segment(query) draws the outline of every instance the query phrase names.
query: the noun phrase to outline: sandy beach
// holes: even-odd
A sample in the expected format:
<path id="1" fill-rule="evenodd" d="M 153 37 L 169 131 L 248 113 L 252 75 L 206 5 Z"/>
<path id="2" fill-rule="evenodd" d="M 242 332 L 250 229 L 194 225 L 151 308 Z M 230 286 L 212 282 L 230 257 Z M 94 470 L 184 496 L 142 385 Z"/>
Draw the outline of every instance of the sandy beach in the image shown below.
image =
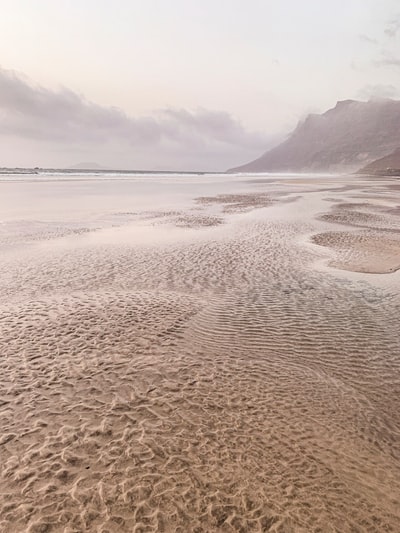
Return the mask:
<path id="1" fill-rule="evenodd" d="M 1 349 L 0 526 L 1 533 L 233 532 L 326 533 L 399 532 L 400 526 L 400 189 L 398 179 L 323 175 L 237 175 L 105 177 L 103 176 L 0 177 L 0 345 Z"/>

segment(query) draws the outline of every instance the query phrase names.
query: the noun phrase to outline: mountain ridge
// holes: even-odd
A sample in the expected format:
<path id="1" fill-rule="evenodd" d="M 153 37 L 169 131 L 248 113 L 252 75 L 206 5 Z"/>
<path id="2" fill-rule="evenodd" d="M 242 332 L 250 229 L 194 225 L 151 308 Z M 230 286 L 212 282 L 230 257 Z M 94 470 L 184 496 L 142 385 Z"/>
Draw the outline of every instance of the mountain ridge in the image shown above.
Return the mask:
<path id="1" fill-rule="evenodd" d="M 400 146 L 397 149 L 389 154 L 370 163 L 357 171 L 357 173 L 362 174 L 385 175 L 400 175 Z"/>
<path id="2" fill-rule="evenodd" d="M 228 172 L 270 172 L 311 171 L 355 171 L 361 167 L 394 151 L 400 144 L 400 101 L 389 99 L 382 99 L 363 102 L 355 100 L 346 100 L 338 101 L 335 106 L 321 114 L 311 114 L 301 121 L 285 141 L 265 153 L 255 160 L 243 165 L 228 170 Z"/>

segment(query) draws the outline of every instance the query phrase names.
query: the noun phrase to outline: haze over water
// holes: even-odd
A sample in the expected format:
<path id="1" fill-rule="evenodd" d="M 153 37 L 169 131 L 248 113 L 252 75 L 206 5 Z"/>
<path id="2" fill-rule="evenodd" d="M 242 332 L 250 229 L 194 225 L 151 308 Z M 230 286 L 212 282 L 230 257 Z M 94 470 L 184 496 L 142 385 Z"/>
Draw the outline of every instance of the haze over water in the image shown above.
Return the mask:
<path id="1" fill-rule="evenodd" d="M 396 532 L 400 529 L 400 444 L 399 237 L 399 187 L 395 179 L 320 175 L 145 175 L 78 175 L 0 176 L 0 314 L 1 376 L 0 415 L 2 419 L 0 526 L 1 532 L 154 531 Z"/>

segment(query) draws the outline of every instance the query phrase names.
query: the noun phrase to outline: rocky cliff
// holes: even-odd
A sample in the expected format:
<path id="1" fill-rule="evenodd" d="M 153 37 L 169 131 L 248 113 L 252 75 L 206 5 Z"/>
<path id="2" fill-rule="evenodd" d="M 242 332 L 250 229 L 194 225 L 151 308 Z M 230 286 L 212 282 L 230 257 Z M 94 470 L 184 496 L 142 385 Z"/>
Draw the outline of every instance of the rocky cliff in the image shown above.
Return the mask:
<path id="1" fill-rule="evenodd" d="M 358 173 L 364 174 L 381 175 L 400 175 L 400 147 L 393 152 L 386 156 L 378 159 L 360 169 Z"/>
<path id="2" fill-rule="evenodd" d="M 265 153 L 259 158 L 242 166 L 229 170 L 233 172 L 241 172 L 340 171 L 354 171 L 365 165 L 394 151 L 400 144 L 400 101 L 386 99 L 366 102 L 350 100 L 338 102 L 335 107 L 322 114 L 312 114 L 299 124 L 286 141 Z"/>

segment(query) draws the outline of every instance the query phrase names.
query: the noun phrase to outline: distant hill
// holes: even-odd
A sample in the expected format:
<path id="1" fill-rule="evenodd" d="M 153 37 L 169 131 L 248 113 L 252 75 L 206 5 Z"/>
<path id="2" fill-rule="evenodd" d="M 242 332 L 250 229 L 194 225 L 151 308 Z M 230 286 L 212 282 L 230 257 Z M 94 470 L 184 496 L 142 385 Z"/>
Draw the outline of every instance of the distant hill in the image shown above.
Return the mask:
<path id="1" fill-rule="evenodd" d="M 67 167 L 70 170 L 75 170 L 73 169 L 80 170 L 108 170 L 108 168 L 104 166 L 98 164 L 94 162 L 82 162 L 75 165 Z"/>
<path id="2" fill-rule="evenodd" d="M 279 172 L 302 171 L 354 171 L 365 165 L 394 151 L 400 144 L 400 101 L 385 99 L 366 102 L 347 100 L 338 102 L 335 107 L 322 114 L 312 114 L 299 124 L 286 141 L 265 153 L 259 158 L 242 166 L 231 169 L 230 172 Z"/>
<path id="3" fill-rule="evenodd" d="M 400 148 L 397 148 L 395 151 L 384 157 L 378 159 L 358 170 L 358 173 L 362 174 L 383 175 L 400 175 Z"/>

